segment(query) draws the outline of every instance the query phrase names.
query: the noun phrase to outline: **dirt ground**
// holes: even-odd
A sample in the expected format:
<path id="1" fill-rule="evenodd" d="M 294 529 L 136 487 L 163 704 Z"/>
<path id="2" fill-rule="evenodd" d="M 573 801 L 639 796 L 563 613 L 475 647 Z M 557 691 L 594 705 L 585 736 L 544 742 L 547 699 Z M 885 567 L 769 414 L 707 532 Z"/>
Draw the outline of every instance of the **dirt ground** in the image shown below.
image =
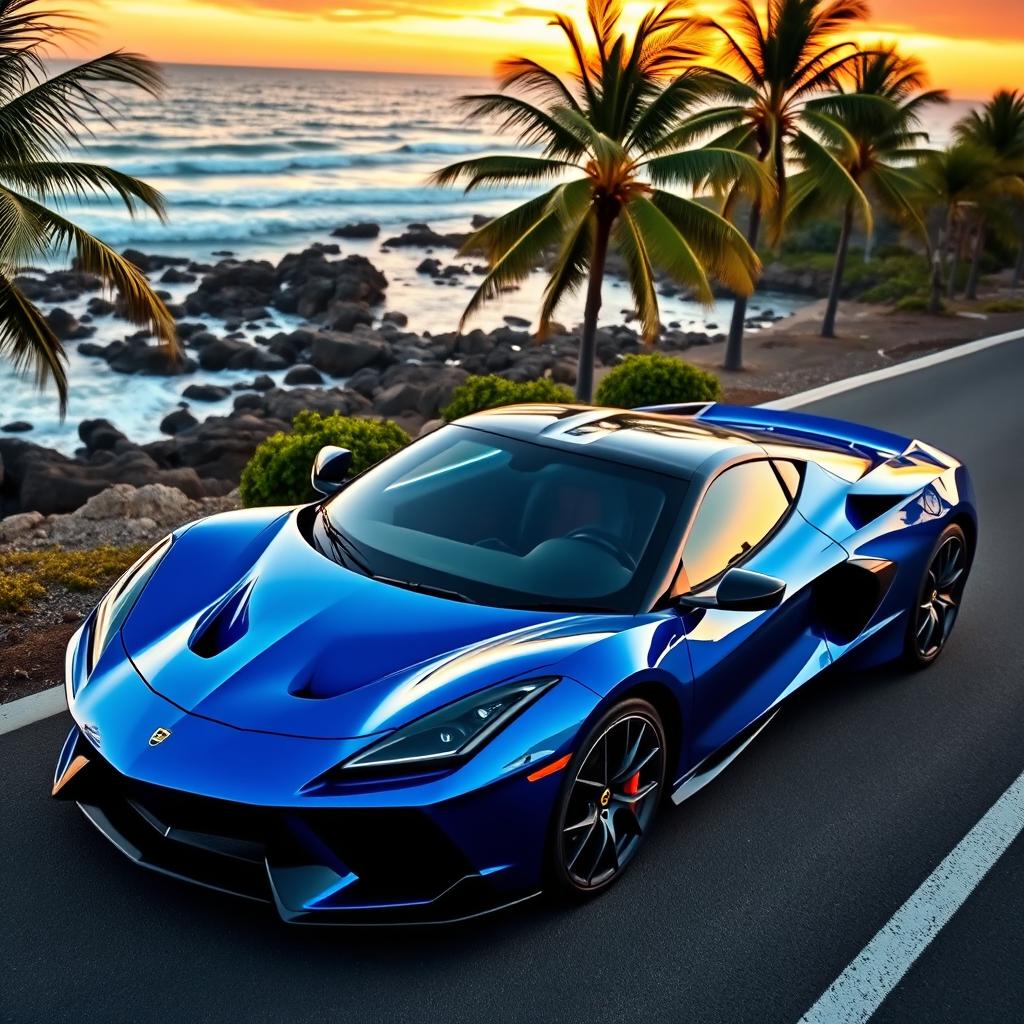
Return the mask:
<path id="1" fill-rule="evenodd" d="M 1024 329 L 1024 313 L 980 314 L 971 310 L 940 316 L 892 311 L 886 307 L 851 302 L 840 304 L 836 339 L 824 339 L 819 334 L 825 300 L 814 303 L 759 332 L 747 334 L 744 343 L 744 370 L 735 373 L 722 370 L 725 343 L 690 348 L 681 357 L 720 376 L 727 401 L 739 404 L 756 404 L 912 359 L 978 338 Z"/>

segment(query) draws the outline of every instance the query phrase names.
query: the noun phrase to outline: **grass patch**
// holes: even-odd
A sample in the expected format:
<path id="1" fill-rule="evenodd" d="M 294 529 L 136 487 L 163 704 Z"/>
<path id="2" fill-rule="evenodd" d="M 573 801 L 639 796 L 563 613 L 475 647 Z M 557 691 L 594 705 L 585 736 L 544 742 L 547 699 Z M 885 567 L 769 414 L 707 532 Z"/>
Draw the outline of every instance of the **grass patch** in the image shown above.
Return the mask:
<path id="1" fill-rule="evenodd" d="M 981 311 L 994 314 L 1024 312 L 1024 299 L 1004 298 L 983 302 L 980 306 Z"/>
<path id="2" fill-rule="evenodd" d="M 149 548 L 147 544 L 124 547 L 105 546 L 86 550 L 66 551 L 62 549 L 11 552 L 0 555 L 0 611 L 27 613 L 32 611 L 36 603 L 47 597 L 50 588 L 55 586 L 77 591 L 89 591 L 110 585 Z"/>

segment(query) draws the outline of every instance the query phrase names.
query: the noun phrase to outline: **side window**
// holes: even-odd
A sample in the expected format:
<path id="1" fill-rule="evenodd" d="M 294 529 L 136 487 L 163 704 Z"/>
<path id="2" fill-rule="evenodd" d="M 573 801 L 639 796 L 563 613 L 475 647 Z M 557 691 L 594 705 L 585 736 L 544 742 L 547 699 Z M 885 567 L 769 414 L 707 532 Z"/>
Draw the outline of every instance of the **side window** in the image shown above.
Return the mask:
<path id="1" fill-rule="evenodd" d="M 790 501 L 770 463 L 766 460 L 741 464 L 727 470 L 714 480 L 705 494 L 685 543 L 683 554 L 683 566 L 690 589 L 697 589 L 741 560 L 767 536 L 787 513 Z"/>

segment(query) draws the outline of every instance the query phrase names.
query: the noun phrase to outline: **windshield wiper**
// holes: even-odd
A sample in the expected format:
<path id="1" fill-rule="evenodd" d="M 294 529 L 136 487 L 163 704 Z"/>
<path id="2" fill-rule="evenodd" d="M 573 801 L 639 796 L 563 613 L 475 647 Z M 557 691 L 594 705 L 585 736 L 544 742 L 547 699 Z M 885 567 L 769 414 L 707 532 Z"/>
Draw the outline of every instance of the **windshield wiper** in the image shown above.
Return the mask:
<path id="1" fill-rule="evenodd" d="M 325 504 L 321 504 L 319 511 L 322 527 L 336 555 L 340 555 L 342 563 L 349 562 L 365 575 L 371 578 L 375 578 L 367 563 L 361 558 L 352 543 L 334 524 L 331 520 Z"/>
<path id="2" fill-rule="evenodd" d="M 404 589 L 472 604 L 476 603 L 473 599 L 460 592 L 414 581 L 408 581 L 382 576 L 373 576 L 376 581 L 384 583 Z"/>

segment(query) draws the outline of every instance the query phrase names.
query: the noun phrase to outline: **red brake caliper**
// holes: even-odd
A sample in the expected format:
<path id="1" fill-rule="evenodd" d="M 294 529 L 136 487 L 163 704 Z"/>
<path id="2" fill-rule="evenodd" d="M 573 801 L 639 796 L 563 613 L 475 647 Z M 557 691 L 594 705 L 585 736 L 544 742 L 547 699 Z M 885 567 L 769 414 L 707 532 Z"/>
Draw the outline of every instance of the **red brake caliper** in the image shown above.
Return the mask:
<path id="1" fill-rule="evenodd" d="M 638 791 L 639 785 L 640 773 L 638 770 L 625 784 L 622 791 L 627 795 L 635 795 Z"/>

